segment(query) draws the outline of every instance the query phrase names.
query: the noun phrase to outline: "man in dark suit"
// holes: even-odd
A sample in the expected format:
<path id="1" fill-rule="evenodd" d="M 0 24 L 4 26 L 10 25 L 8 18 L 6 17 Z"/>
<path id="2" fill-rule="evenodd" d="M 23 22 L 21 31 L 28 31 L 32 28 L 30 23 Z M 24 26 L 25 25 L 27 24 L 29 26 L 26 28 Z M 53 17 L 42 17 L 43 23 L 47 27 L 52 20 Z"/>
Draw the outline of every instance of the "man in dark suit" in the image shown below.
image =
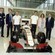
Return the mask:
<path id="1" fill-rule="evenodd" d="M 0 21 L 1 33 L 1 37 L 4 37 L 3 33 L 4 35 L 4 23 L 5 15 L 3 11 L 3 8 L 0 8 Z"/>
<path id="2" fill-rule="evenodd" d="M 12 32 L 12 17 L 13 17 L 12 13 L 12 9 L 9 9 L 8 12 L 10 12 L 6 15 L 6 19 L 7 31 L 7 38 L 9 35 L 9 30 L 11 30 L 10 35 Z"/>
<path id="3" fill-rule="evenodd" d="M 54 27 L 54 19 L 51 15 L 50 13 L 46 19 L 46 38 L 50 40 L 51 36 L 51 32 L 53 27 Z"/>

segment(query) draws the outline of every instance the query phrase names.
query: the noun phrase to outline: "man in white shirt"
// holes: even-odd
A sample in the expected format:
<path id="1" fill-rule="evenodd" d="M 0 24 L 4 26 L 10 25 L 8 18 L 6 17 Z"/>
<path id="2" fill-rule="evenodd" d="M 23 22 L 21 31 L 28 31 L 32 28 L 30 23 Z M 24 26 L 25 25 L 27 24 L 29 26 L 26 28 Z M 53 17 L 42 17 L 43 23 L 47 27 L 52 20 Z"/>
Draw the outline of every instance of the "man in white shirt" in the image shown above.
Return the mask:
<path id="1" fill-rule="evenodd" d="M 20 16 L 18 11 L 17 10 L 15 16 L 13 16 L 13 22 L 12 20 L 13 23 L 14 31 L 18 31 L 18 37 L 20 34 L 20 26 L 21 20 L 21 16 Z"/>
<path id="2" fill-rule="evenodd" d="M 38 19 L 37 12 L 36 10 L 34 13 L 34 15 L 32 15 L 30 20 L 31 24 L 31 30 L 33 38 L 36 38 L 34 37 L 35 35 L 37 24 Z"/>

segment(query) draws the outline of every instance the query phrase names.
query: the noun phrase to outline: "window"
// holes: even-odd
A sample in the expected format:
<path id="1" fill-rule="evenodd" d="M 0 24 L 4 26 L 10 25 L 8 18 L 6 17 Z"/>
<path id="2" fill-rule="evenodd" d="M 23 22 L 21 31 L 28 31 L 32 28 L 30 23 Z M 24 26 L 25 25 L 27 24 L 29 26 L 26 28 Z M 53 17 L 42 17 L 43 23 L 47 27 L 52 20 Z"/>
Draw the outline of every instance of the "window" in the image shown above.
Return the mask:
<path id="1" fill-rule="evenodd" d="M 4 0 L 4 6 L 8 5 L 7 4 L 7 0 Z"/>
<path id="2" fill-rule="evenodd" d="M 50 0 L 50 4 L 51 2 L 53 5 L 54 0 Z"/>
<path id="3" fill-rule="evenodd" d="M 45 9 L 47 6 L 47 0 L 45 3 Z"/>
<path id="4" fill-rule="evenodd" d="M 0 7 L 1 5 L 1 0 L 0 1 Z"/>
<path id="5" fill-rule="evenodd" d="M 40 7 L 41 8 L 43 9 L 44 5 L 44 3 L 42 3 Z"/>
<path id="6" fill-rule="evenodd" d="M 10 2 L 8 0 L 7 2 L 7 6 L 11 6 Z"/>

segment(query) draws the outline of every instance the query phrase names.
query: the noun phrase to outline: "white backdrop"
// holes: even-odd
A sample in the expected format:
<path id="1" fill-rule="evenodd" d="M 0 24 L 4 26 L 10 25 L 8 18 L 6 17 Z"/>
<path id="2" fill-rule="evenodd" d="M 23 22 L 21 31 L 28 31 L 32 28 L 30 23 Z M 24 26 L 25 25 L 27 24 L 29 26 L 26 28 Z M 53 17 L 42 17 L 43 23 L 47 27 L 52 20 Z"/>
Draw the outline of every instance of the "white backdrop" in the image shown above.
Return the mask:
<path id="1" fill-rule="evenodd" d="M 54 24 L 54 28 L 53 28 L 51 36 L 54 38 L 55 38 L 55 21 Z"/>

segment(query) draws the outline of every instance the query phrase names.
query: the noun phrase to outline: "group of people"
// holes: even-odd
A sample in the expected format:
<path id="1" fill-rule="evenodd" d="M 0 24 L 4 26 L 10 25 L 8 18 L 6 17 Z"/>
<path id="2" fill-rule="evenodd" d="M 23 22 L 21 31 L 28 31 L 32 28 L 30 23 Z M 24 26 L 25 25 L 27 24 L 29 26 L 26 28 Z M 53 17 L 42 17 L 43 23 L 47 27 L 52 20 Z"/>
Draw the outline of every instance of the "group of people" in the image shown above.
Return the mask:
<path id="1" fill-rule="evenodd" d="M 33 38 L 35 38 L 36 29 L 37 27 L 39 32 L 44 32 L 44 28 L 46 28 L 46 38 L 48 38 L 50 40 L 52 28 L 54 27 L 54 19 L 51 15 L 50 13 L 46 19 L 45 15 L 43 13 L 39 16 L 41 17 L 38 17 L 37 12 L 36 10 L 34 13 L 30 18 L 30 25 Z M 7 38 L 9 35 L 9 29 L 11 31 L 10 34 L 12 35 L 13 28 L 15 32 L 17 29 L 18 33 L 19 36 L 20 32 L 20 25 L 22 20 L 21 16 L 20 16 L 18 11 L 17 10 L 15 14 L 12 14 L 12 9 L 9 9 L 8 12 L 10 13 L 6 14 L 6 15 L 5 17 L 5 12 L 4 14 L 3 9 L 0 9 L 0 23 L 1 33 L 1 37 L 4 37 L 4 32 L 3 34 L 4 30 L 4 20 L 6 17 L 6 22 L 7 30 Z"/>
<path id="2" fill-rule="evenodd" d="M 46 39 L 50 40 L 51 36 L 51 32 L 54 26 L 54 19 L 51 14 L 48 14 L 48 15 L 47 19 L 44 14 L 43 12 L 38 18 L 37 13 L 35 10 L 34 15 L 31 16 L 31 29 L 33 36 L 33 38 L 35 38 L 36 28 L 38 28 L 38 32 L 44 32 L 45 27 L 46 29 Z"/>

